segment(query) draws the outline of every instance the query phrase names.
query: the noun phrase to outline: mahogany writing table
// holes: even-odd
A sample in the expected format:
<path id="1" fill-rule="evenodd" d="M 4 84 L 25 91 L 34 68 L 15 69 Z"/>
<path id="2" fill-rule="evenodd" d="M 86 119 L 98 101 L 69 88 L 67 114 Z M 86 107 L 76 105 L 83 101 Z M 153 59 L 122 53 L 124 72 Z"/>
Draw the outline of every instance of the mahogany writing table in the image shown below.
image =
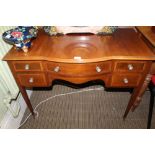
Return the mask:
<path id="1" fill-rule="evenodd" d="M 151 77 L 154 72 L 153 62 L 155 59 L 155 55 L 137 34 L 133 29 L 120 29 L 111 36 L 100 36 L 88 34 L 75 34 L 59 36 L 50 36 L 46 35 L 43 31 L 39 31 L 38 37 L 34 40 L 32 48 L 30 48 L 28 54 L 21 51 L 18 51 L 13 48 L 6 54 L 3 60 L 7 61 L 8 64 L 16 81 L 26 103 L 32 114 L 34 115 L 33 108 L 29 99 L 26 92 L 26 88 L 39 87 L 47 87 L 51 85 L 54 80 L 64 80 L 72 83 L 79 84 L 94 80 L 102 80 L 107 88 L 113 87 L 118 88 L 134 88 L 133 92 L 130 99 L 125 112 L 124 117 L 125 118 L 130 110 L 134 110 L 138 105 L 150 81 Z"/>

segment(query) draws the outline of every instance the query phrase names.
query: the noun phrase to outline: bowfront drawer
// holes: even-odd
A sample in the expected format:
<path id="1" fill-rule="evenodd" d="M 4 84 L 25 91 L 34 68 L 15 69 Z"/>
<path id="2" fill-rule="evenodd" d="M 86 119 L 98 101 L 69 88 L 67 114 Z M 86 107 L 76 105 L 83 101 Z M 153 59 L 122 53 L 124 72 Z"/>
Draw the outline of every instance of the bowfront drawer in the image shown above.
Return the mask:
<path id="1" fill-rule="evenodd" d="M 115 64 L 114 71 L 119 72 L 143 72 L 145 68 L 146 64 L 146 62 L 142 61 L 117 61 L 119 62 L 115 62 Z"/>
<path id="2" fill-rule="evenodd" d="M 16 71 L 41 71 L 42 69 L 42 65 L 40 61 L 13 61 L 12 63 L 15 70 Z"/>
<path id="3" fill-rule="evenodd" d="M 53 73 L 53 74 L 57 74 L 65 76 L 91 76 L 98 75 L 111 72 L 111 62 L 109 61 L 105 61 L 107 62 L 94 63 L 88 64 L 90 63 L 86 64 L 79 64 L 59 63 L 47 62 L 46 65 L 47 71 L 49 71 Z"/>
<path id="4" fill-rule="evenodd" d="M 40 73 L 41 74 L 17 74 L 17 78 L 19 79 L 20 83 L 22 86 L 31 87 L 36 87 L 34 86 L 38 87 L 45 86 L 47 85 L 45 75 Z"/>
<path id="5" fill-rule="evenodd" d="M 111 86 L 112 86 L 116 87 L 114 86 L 123 87 L 128 87 L 137 86 L 140 81 L 141 77 L 141 75 L 137 74 L 114 74 L 112 77 Z"/>

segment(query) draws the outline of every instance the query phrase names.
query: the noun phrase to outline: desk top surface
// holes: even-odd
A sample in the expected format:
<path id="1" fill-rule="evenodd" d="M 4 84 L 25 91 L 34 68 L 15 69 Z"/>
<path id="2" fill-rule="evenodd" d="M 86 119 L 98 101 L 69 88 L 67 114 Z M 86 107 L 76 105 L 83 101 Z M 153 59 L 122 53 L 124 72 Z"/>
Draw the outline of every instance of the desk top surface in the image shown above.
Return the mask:
<path id="1" fill-rule="evenodd" d="M 153 32 L 152 27 L 153 26 L 140 26 L 136 27 L 138 31 L 140 31 L 149 42 L 155 47 L 155 32 Z"/>
<path id="2" fill-rule="evenodd" d="M 28 54 L 21 51 L 18 51 L 13 48 L 6 54 L 3 60 L 46 60 L 58 62 L 79 63 L 96 62 L 110 60 L 114 59 L 121 60 L 155 60 L 155 56 L 153 53 L 142 40 L 133 29 L 120 29 L 111 36 L 101 36 L 86 34 L 77 35 L 77 34 L 58 36 L 49 36 L 40 30 L 37 38 L 33 42 L 33 46 L 30 48 Z"/>

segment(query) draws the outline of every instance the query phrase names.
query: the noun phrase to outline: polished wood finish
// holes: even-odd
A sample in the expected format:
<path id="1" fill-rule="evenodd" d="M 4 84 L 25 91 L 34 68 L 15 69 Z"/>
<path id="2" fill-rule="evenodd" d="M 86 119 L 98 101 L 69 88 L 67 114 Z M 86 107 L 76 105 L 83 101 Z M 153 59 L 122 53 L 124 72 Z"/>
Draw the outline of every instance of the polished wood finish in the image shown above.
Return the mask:
<path id="1" fill-rule="evenodd" d="M 141 36 L 142 34 L 152 45 L 153 46 L 155 47 L 155 34 L 153 26 L 139 26 L 135 28 L 140 32 Z"/>
<path id="2" fill-rule="evenodd" d="M 40 31 L 37 39 L 33 41 L 33 46 L 27 54 L 21 51 L 17 51 L 12 48 L 6 55 L 3 60 L 7 61 L 14 76 L 19 86 L 23 88 L 26 87 L 43 87 L 50 86 L 55 79 L 65 80 L 74 83 L 79 84 L 93 80 L 100 80 L 104 81 L 106 87 L 119 87 L 134 88 L 134 91 L 132 95 L 123 118 L 125 118 L 132 107 L 133 110 L 140 102 L 140 100 L 145 90 L 149 80 L 147 77 L 153 73 L 153 69 L 151 69 L 153 65 L 152 61 L 155 60 L 155 55 L 147 46 L 143 41 L 137 34 L 133 29 L 119 29 L 114 35 L 110 36 L 100 36 L 88 34 L 74 34 L 59 36 L 47 36 L 44 32 Z M 21 91 L 23 96 L 26 94 Z M 27 104 L 29 107 L 29 102 Z"/>
<path id="3" fill-rule="evenodd" d="M 12 48 L 9 52 L 4 58 L 3 60 L 25 60 L 23 61 L 30 60 L 44 60 L 56 62 L 76 63 L 101 62 L 99 61 L 114 60 L 154 60 L 154 54 L 150 52 L 149 48 L 143 42 L 132 29 L 120 29 L 112 36 L 108 36 L 86 35 L 75 35 L 53 36 L 47 36 L 44 32 L 40 32 L 36 40 L 33 41 L 33 46 L 27 54 L 21 51 L 17 51 Z M 81 61 L 77 58 L 81 56 Z"/>
<path id="4" fill-rule="evenodd" d="M 155 53 L 155 37 L 154 26 L 140 26 L 136 27 L 136 28 L 139 33 L 139 36 L 145 41 L 149 48 L 150 47 Z"/>

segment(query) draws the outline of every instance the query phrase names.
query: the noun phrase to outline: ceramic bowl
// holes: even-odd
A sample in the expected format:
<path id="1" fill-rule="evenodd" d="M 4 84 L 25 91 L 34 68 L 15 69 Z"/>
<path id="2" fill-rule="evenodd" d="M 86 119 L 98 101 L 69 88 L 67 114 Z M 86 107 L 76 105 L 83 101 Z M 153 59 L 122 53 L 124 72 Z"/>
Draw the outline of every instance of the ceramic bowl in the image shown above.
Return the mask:
<path id="1" fill-rule="evenodd" d="M 31 39 L 36 37 L 37 35 L 37 31 L 38 33 L 37 29 L 31 26 L 18 26 L 17 28 L 9 30 L 3 33 L 2 36 L 3 40 L 8 43 L 15 46 L 17 49 L 21 49 L 25 52 L 28 52 L 28 48 L 31 47 L 32 43 L 31 44 Z"/>

